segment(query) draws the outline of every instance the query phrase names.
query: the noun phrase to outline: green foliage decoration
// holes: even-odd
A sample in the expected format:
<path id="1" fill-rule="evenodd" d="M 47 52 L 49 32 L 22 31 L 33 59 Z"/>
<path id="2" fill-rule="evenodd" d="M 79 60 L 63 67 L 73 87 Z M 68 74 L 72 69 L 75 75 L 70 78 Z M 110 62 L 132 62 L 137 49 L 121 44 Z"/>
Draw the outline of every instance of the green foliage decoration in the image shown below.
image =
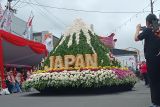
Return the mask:
<path id="1" fill-rule="evenodd" d="M 57 46 L 52 52 L 51 50 L 51 52 L 46 60 L 45 59 L 44 66 L 49 66 L 49 57 L 52 56 L 61 56 L 63 57 L 65 55 L 69 55 L 86 54 L 90 54 L 97 53 L 98 57 L 98 66 L 110 66 L 111 64 L 108 56 L 109 51 L 109 47 L 108 49 L 105 45 L 103 45 L 96 34 L 94 34 L 90 31 L 88 30 L 89 35 L 91 38 L 91 43 L 92 47 L 87 43 L 87 39 L 85 34 L 84 34 L 83 30 L 80 30 L 79 37 L 79 44 L 77 44 L 76 37 L 77 36 L 79 35 L 75 33 L 72 35 L 70 35 L 66 36 L 66 37 L 62 44 Z M 68 43 L 70 39 L 71 36 L 72 38 L 72 45 L 68 47 Z M 119 63 L 115 63 L 113 64 L 112 65 L 113 66 L 119 66 Z M 95 52 L 93 52 L 93 50 L 94 49 Z M 91 48 L 93 47 L 93 49 Z"/>

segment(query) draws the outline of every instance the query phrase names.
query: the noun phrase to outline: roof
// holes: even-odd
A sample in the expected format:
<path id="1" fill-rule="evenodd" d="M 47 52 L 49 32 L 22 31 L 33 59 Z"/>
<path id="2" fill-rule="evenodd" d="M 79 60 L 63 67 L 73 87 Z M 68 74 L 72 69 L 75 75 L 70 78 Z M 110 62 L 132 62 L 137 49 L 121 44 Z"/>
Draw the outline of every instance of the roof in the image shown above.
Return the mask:
<path id="1" fill-rule="evenodd" d="M 2 39 L 3 54 L 2 52 L 4 64 L 11 64 L 24 65 L 28 65 L 33 66 L 39 64 L 42 59 L 48 53 L 46 49 L 46 46 L 40 43 L 33 41 L 25 39 L 10 33 L 2 30 L 0 30 L 0 39 Z"/>
<path id="2" fill-rule="evenodd" d="M 117 49 L 113 48 L 115 49 L 111 49 L 112 54 L 116 56 L 132 56 L 137 55 L 137 52 L 135 51 L 130 51 L 121 49 Z"/>

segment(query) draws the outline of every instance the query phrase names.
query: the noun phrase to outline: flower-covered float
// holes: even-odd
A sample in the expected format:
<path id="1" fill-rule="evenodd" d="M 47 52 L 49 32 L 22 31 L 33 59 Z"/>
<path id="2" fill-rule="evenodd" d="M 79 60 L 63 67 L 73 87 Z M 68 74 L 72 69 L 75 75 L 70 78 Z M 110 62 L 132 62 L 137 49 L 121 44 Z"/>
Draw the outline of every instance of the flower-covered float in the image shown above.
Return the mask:
<path id="1" fill-rule="evenodd" d="M 110 59 L 109 50 L 99 39 L 97 35 L 81 20 L 77 19 L 72 26 L 67 29 L 67 30 L 61 38 L 59 43 L 56 48 L 52 51 L 51 52 L 44 62 L 44 67 L 43 65 L 44 70 L 39 70 L 37 71 L 32 75 L 30 77 L 24 84 L 24 88 L 28 88 L 32 87 L 38 90 L 43 93 L 44 92 L 57 92 L 59 89 L 61 92 L 70 90 L 71 91 L 75 90 L 82 91 L 90 91 L 95 89 L 97 91 L 102 89 L 106 91 L 116 91 L 131 90 L 134 86 L 137 80 L 137 79 L 133 72 L 127 69 L 123 68 L 121 68 L 121 64 L 116 60 L 112 60 Z"/>

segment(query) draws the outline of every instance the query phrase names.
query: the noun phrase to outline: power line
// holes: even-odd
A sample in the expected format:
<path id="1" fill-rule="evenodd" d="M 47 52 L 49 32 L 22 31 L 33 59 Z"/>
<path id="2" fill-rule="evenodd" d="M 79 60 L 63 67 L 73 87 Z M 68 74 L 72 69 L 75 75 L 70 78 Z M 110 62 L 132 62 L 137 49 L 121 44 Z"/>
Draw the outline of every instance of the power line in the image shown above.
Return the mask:
<path id="1" fill-rule="evenodd" d="M 26 4 L 22 5 L 23 3 L 20 4 L 15 6 L 16 11 L 18 8 L 23 8 L 29 5 L 30 4 Z"/>
<path id="2" fill-rule="evenodd" d="M 46 17 L 46 15 L 41 13 L 44 13 L 41 11 L 42 12 L 38 12 L 41 10 L 36 9 L 36 8 L 29 4 L 30 7 L 36 11 L 38 11 L 36 12 L 40 14 L 44 17 Z"/>
<path id="3" fill-rule="evenodd" d="M 74 11 L 91 13 L 108 13 L 112 14 L 117 13 L 115 14 L 120 13 L 120 14 L 123 13 L 137 13 L 134 15 L 122 24 L 119 26 L 115 28 L 115 31 L 117 31 L 117 29 L 118 27 L 118 29 L 122 27 L 132 20 L 134 18 L 138 16 L 139 14 L 147 12 L 151 12 L 150 11 L 146 11 L 144 10 L 150 6 L 150 4 L 148 4 L 145 8 L 144 7 L 142 11 L 137 11 L 139 12 L 135 11 L 99 11 L 95 10 L 97 11 L 84 10 L 76 9 L 64 8 L 51 6 L 39 4 L 40 3 L 34 3 L 25 1 L 21 1 L 19 2 L 31 5 L 35 5 L 41 7 L 43 7 L 46 11 L 46 8 L 52 8 L 61 10 Z M 158 0 L 154 0 L 154 4 L 156 1 Z M 155 12 L 157 12 L 156 10 Z M 47 11 L 48 13 L 48 10 Z"/>
<path id="4" fill-rule="evenodd" d="M 154 5 L 155 8 L 156 6 L 159 7 L 155 9 L 158 9 L 157 12 L 158 13 L 160 14 L 160 11 L 159 4 L 160 6 L 160 1 L 155 4 Z"/>
<path id="5" fill-rule="evenodd" d="M 17 5 L 20 1 L 21 0 L 18 0 L 12 7 L 12 8 Z"/>
<path id="6" fill-rule="evenodd" d="M 102 11 L 92 10 L 94 11 L 90 10 L 86 10 L 76 9 L 66 8 L 51 6 L 45 5 L 34 3 L 24 1 L 26 2 L 23 1 L 19 1 L 23 3 L 39 6 L 42 7 L 52 8 L 62 10 L 72 11 L 76 11 L 77 13 L 77 11 L 81 12 L 94 13 L 109 13 L 107 14 L 112 13 L 113 15 L 113 13 L 117 14 L 118 13 L 139 13 L 141 12 L 133 11 Z M 151 12 L 149 11 L 142 11 L 145 12 Z"/>
<path id="7" fill-rule="evenodd" d="M 136 14 L 135 14 L 132 16 L 127 20 L 123 23 L 115 28 L 113 31 L 113 32 L 117 32 L 118 30 L 119 29 L 120 29 L 129 22 L 131 22 L 132 19 L 136 17 L 138 17 L 138 15 L 146 12 L 146 11 L 144 10 L 150 6 L 150 4 L 147 5 L 147 6 L 142 9 L 142 11 L 140 11 Z M 157 0 L 154 0 L 153 3 L 157 2 Z M 159 10 L 155 11 L 152 12 L 158 12 Z M 147 11 L 147 12 L 151 12 L 152 11 Z"/>
<path id="8" fill-rule="evenodd" d="M 60 20 L 58 21 L 66 27 L 66 25 L 62 20 L 57 17 L 58 16 L 53 15 L 54 14 L 49 11 L 44 7 L 42 7 L 44 10 L 50 14 L 52 14 L 56 20 L 58 20 L 56 21 Z M 40 3 L 36 0 L 34 0 L 36 3 L 40 5 Z"/>
<path id="9" fill-rule="evenodd" d="M 49 21 L 50 19 L 50 22 L 55 23 L 55 21 L 51 18 L 44 12 L 39 8 L 40 9 L 36 9 L 36 7 L 31 5 L 30 3 L 29 6 L 32 7 L 32 9 L 33 9 L 43 16 L 44 17 L 48 19 Z M 32 4 L 31 0 L 29 0 L 31 2 Z M 52 23 L 50 23 L 50 24 L 51 24 Z"/>

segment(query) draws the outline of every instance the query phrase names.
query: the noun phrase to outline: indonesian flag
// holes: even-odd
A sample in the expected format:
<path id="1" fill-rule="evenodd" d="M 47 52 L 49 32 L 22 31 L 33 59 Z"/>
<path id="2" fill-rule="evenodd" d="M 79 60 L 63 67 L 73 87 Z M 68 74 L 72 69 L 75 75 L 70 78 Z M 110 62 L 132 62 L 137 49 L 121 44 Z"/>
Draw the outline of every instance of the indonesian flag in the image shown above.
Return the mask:
<path id="1" fill-rule="evenodd" d="M 34 16 L 30 17 L 27 23 L 27 26 L 30 27 L 32 26 L 32 21 Z"/>
<path id="2" fill-rule="evenodd" d="M 24 38 L 31 40 L 32 32 L 32 23 L 34 16 L 30 16 L 26 24 L 26 27 L 24 33 Z"/>

